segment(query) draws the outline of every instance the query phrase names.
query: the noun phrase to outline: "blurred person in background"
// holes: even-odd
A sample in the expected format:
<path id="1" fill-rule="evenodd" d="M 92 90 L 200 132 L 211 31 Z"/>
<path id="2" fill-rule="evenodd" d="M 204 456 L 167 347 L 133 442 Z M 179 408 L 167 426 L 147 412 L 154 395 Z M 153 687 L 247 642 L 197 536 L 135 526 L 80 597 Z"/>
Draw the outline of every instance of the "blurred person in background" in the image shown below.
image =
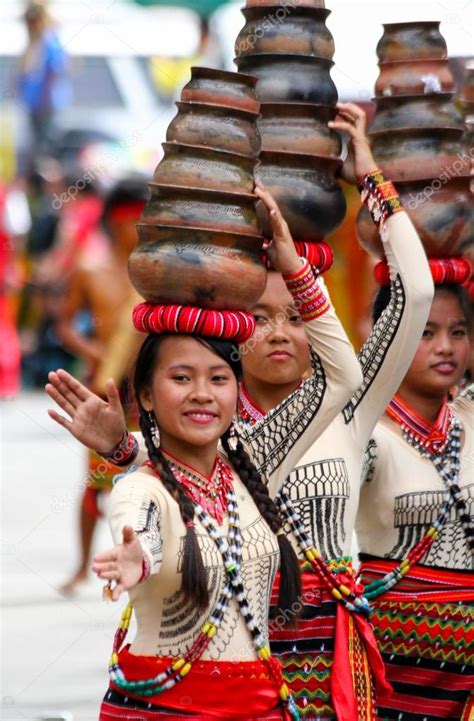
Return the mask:
<path id="1" fill-rule="evenodd" d="M 148 198 L 146 183 L 142 178 L 131 177 L 118 182 L 106 196 L 102 216 L 102 223 L 110 243 L 106 253 L 97 257 L 88 252 L 80 261 L 71 275 L 65 301 L 56 324 L 56 332 L 64 347 L 81 358 L 85 365 L 87 381 L 90 387 L 101 395 L 106 393 L 103 378 L 108 378 L 111 371 L 115 381 L 122 391 L 122 399 L 130 417 L 132 410 L 127 387 L 127 376 L 131 361 L 140 341 L 138 332 L 124 341 L 121 335 L 124 315 L 129 321 L 131 307 L 137 303 L 137 296 L 129 281 L 126 261 L 137 243 L 136 225 Z M 72 594 L 87 577 L 94 531 L 98 520 L 103 514 L 107 496 L 111 489 L 113 477 L 120 471 L 118 467 L 106 462 L 91 450 L 89 454 L 87 482 L 80 509 L 80 559 L 78 567 L 71 578 L 61 589 L 64 594 Z M 75 321 L 78 315 L 86 309 L 90 315 L 89 333 L 80 332 Z"/>
<path id="2" fill-rule="evenodd" d="M 20 347 L 16 324 L 16 317 L 14 297 L 20 286 L 21 280 L 16 268 L 11 240 L 7 230 L 6 215 L 6 186 L 0 182 L 0 399 L 14 398 L 20 389 Z"/>
<path id="3" fill-rule="evenodd" d="M 28 36 L 27 46 L 19 61 L 18 91 L 20 99 L 29 114 L 32 133 L 32 155 L 47 148 L 51 133 L 55 113 L 68 105 L 72 98 L 72 91 L 67 68 L 67 57 L 46 6 L 37 0 L 28 3 L 23 17 L 26 25 Z"/>

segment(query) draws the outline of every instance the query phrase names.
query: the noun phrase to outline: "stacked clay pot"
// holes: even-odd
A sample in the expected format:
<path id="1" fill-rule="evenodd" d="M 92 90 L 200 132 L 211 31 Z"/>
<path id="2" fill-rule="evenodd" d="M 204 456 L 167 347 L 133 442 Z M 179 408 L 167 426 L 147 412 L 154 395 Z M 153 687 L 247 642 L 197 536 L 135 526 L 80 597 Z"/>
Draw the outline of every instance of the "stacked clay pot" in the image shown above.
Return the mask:
<path id="1" fill-rule="evenodd" d="M 368 132 L 375 158 L 387 178 L 394 182 L 403 202 L 417 229 L 428 256 L 443 258 L 461 255 L 472 234 L 469 186 L 469 162 L 462 116 L 454 105 L 454 81 L 449 69 L 446 43 L 439 29 L 440 22 L 410 22 L 384 25 L 384 33 L 377 47 L 380 71 L 375 90 L 376 113 Z M 357 229 L 362 246 L 382 259 L 383 251 L 378 234 L 367 209 L 363 208 L 358 216 Z"/>
<path id="2" fill-rule="evenodd" d="M 150 187 L 151 196 L 138 225 L 139 244 L 129 258 L 129 275 L 137 291 L 150 303 L 175 303 L 216 309 L 247 310 L 257 301 L 265 288 L 266 272 L 261 259 L 262 238 L 255 206 L 257 198 L 254 194 L 254 173 L 260 150 L 260 139 L 257 123 L 259 104 L 255 91 L 256 79 L 242 74 L 193 67 L 191 80 L 182 91 L 177 114 L 168 127 L 163 158 L 156 168 Z"/>
<path id="3" fill-rule="evenodd" d="M 342 222 L 346 209 L 345 198 L 336 177 L 342 164 L 340 157 L 342 146 L 340 136 L 328 128 L 327 123 L 336 117 L 337 89 L 329 73 L 333 65 L 334 40 L 325 23 L 330 11 L 325 8 L 323 0 L 301 0 L 295 5 L 283 4 L 277 0 L 249 0 L 242 11 L 246 21 L 235 42 L 235 62 L 240 72 L 257 76 L 257 95 L 261 103 L 259 126 L 262 143 L 261 162 L 255 173 L 277 200 L 295 241 L 320 242 Z M 262 212 L 261 217 L 264 234 L 268 236 L 269 231 L 267 215 Z"/>

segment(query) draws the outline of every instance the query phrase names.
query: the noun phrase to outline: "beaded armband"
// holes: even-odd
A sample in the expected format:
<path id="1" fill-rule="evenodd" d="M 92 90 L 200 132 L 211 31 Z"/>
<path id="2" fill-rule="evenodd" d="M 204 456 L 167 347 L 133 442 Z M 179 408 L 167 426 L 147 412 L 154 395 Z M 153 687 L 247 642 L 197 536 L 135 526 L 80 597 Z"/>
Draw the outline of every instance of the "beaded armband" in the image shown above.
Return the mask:
<path id="1" fill-rule="evenodd" d="M 104 453 L 99 454 L 105 460 L 118 466 L 126 466 L 133 462 L 138 454 L 139 448 L 138 442 L 134 436 L 126 430 L 123 435 L 120 441 L 112 452 L 106 454 Z"/>
<path id="2" fill-rule="evenodd" d="M 295 305 L 304 321 L 309 321 L 318 318 L 327 312 L 330 306 L 328 299 L 315 276 L 310 264 L 305 258 L 303 262 L 301 269 L 296 273 L 289 275 L 282 275 L 287 287 L 294 299 Z"/>
<path id="3" fill-rule="evenodd" d="M 358 183 L 358 188 L 361 195 L 361 200 L 368 208 L 374 222 L 377 226 L 381 234 L 382 240 L 386 241 L 385 232 L 385 224 L 388 218 L 395 213 L 403 210 L 403 206 L 396 189 L 390 181 L 386 181 L 381 170 L 378 170 L 368 174 Z"/>

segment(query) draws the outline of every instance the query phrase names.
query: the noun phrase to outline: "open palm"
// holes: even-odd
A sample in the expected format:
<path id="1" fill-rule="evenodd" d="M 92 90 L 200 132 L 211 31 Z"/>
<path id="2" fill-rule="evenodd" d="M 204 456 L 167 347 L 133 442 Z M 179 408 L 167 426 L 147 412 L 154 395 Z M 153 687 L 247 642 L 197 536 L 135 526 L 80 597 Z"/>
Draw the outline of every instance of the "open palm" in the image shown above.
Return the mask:
<path id="1" fill-rule="evenodd" d="M 120 441 L 126 428 L 123 410 L 115 383 L 110 379 L 106 386 L 107 400 L 104 400 L 90 390 L 65 370 L 61 369 L 48 374 L 49 383 L 44 388 L 52 400 L 67 414 L 68 418 L 52 409 L 48 409 L 49 416 L 56 422 L 64 427 L 78 440 L 84 445 L 104 454 L 110 453 Z"/>

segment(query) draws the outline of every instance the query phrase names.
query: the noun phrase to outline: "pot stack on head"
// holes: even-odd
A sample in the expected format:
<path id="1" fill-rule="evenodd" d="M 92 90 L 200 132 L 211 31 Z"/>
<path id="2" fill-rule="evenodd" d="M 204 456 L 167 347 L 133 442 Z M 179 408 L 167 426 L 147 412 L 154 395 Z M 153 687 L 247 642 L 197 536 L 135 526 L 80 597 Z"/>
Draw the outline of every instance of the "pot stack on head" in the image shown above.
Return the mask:
<path id="1" fill-rule="evenodd" d="M 177 114 L 168 127 L 163 158 L 156 168 L 150 187 L 151 196 L 138 225 L 139 244 L 129 259 L 129 275 L 136 289 L 151 304 L 177 304 L 212 309 L 247 310 L 258 300 L 266 285 L 266 270 L 261 259 L 263 240 L 255 211 L 254 174 L 260 150 L 260 139 L 257 123 L 259 104 L 255 92 L 255 78 L 240 74 L 193 67 L 191 80 L 183 90 Z"/>
<path id="2" fill-rule="evenodd" d="M 258 77 L 257 95 L 261 103 L 259 127 L 262 141 L 261 163 L 256 171 L 256 175 L 276 198 L 295 241 L 321 243 L 343 220 L 346 208 L 343 192 L 335 176 L 342 164 L 339 157 L 342 146 L 340 136 L 327 127 L 327 122 L 335 118 L 338 96 L 336 87 L 330 76 L 334 51 L 334 40 L 325 23 L 329 13 L 322 0 L 249 0 L 242 11 L 247 22 L 237 37 L 235 47 L 238 70 Z M 262 216 L 263 232 L 268 237 L 268 221 Z"/>
<path id="3" fill-rule="evenodd" d="M 472 239 L 472 197 L 469 190 L 470 156 L 463 125 L 463 118 L 454 105 L 454 81 L 448 66 L 446 43 L 439 29 L 440 22 L 411 22 L 384 25 L 385 31 L 377 47 L 380 71 L 376 86 L 376 114 L 369 130 L 369 136 L 376 161 L 388 179 L 395 183 L 405 208 L 413 220 L 427 254 L 431 258 L 449 259 L 460 256 Z M 373 224 L 367 209 L 363 208 L 358 216 L 357 231 L 362 245 L 370 252 L 381 258 L 383 253 L 377 230 Z"/>

